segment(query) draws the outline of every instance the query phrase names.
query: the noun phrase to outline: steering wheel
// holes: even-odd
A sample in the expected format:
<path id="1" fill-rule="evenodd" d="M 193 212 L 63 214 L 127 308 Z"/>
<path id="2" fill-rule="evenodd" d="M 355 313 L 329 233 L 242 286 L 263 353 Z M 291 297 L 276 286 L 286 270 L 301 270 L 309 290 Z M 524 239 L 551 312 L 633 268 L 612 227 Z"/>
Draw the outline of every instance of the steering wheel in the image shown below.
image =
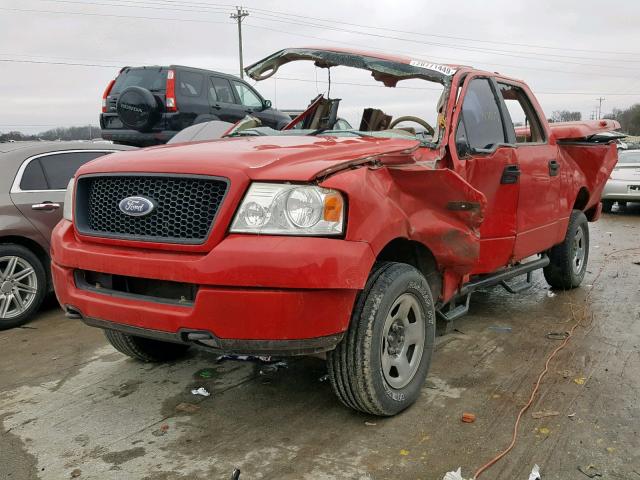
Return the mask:
<path id="1" fill-rule="evenodd" d="M 410 121 L 418 124 L 425 128 L 429 135 L 433 135 L 435 131 L 433 127 L 428 123 L 424 120 L 418 117 L 412 116 L 402 116 L 395 119 L 389 124 L 388 129 L 392 129 L 398 124 L 405 121 Z"/>

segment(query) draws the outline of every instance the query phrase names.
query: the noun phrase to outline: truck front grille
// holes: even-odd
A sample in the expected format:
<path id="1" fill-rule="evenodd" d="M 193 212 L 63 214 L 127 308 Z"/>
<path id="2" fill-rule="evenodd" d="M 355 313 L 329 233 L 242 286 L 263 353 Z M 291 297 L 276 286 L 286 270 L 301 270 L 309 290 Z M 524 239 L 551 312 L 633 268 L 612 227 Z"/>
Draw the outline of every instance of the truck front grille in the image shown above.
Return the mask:
<path id="1" fill-rule="evenodd" d="M 154 242 L 198 244 L 204 243 L 212 227 L 216 215 L 228 189 L 228 180 L 216 177 L 163 175 L 155 174 L 130 174 L 128 175 L 92 175 L 80 177 L 77 184 L 75 220 L 78 230 L 84 234 L 95 236 L 138 240 Z M 120 202 L 127 197 L 144 197 L 154 204 L 153 210 L 148 214 L 140 216 L 126 215 L 120 208 Z"/>

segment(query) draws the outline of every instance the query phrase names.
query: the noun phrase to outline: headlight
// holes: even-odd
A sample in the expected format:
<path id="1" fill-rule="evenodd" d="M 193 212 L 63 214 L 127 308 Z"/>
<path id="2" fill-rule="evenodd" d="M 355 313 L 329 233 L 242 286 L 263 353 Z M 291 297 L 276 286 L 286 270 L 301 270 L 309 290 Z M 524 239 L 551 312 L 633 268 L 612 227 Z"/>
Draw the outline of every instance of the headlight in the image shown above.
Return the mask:
<path id="1" fill-rule="evenodd" d="M 336 191 L 315 186 L 266 183 L 252 183 L 239 208 L 232 223 L 230 231 L 236 233 L 276 234 L 283 235 L 313 235 L 317 236 L 340 235 L 344 232 L 344 203 L 342 195 Z"/>
<path id="2" fill-rule="evenodd" d="M 75 178 L 72 177 L 69 182 L 67 186 L 64 203 L 63 215 L 64 219 L 69 221 L 73 221 L 73 204 L 74 192 Z"/>

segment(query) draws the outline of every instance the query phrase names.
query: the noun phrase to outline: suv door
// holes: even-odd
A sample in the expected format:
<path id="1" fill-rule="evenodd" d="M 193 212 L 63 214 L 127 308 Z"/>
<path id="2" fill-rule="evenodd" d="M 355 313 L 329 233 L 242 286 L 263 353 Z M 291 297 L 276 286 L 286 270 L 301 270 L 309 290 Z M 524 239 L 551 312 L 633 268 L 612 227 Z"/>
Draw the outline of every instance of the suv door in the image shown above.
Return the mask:
<path id="1" fill-rule="evenodd" d="M 254 116 L 260 119 L 265 127 L 266 126 L 276 128 L 273 112 L 269 108 L 265 109 L 264 101 L 262 99 L 256 92 L 243 82 L 237 81 L 232 81 L 236 96 L 240 104 L 244 107 L 246 114 Z"/>
<path id="2" fill-rule="evenodd" d="M 518 260 L 545 250 L 562 241 L 565 233 L 560 221 L 560 192 L 561 188 L 560 161 L 557 157 L 557 147 L 549 144 L 539 116 L 525 90 L 519 86 L 505 81 L 498 81 L 497 86 L 505 106 L 505 123 L 507 130 L 514 136 L 520 171 L 520 193 L 518 202 L 517 233 L 514 250 L 514 259 Z"/>
<path id="3" fill-rule="evenodd" d="M 464 166 L 467 182 L 486 196 L 487 204 L 483 222 L 480 227 L 480 262 L 475 273 L 489 273 L 508 263 L 512 254 L 516 233 L 516 212 L 518 202 L 519 180 L 518 166 L 516 152 L 507 135 L 501 110 L 493 81 L 489 78 L 474 77 L 463 87 L 457 109 L 460 111 L 455 136 L 457 157 Z"/>
<path id="4" fill-rule="evenodd" d="M 220 77 L 210 76 L 209 94 L 210 114 L 225 122 L 235 123 L 244 118 L 247 114 L 243 106 L 239 105 L 236 101 L 231 84 L 226 78 Z"/>
<path id="5" fill-rule="evenodd" d="M 20 211 L 49 242 L 52 229 L 61 220 L 64 204 L 64 200 L 67 184 L 79 167 L 91 160 L 112 152 L 108 151 L 64 151 L 42 154 L 26 159 L 17 173 L 10 195 L 13 202 Z"/>

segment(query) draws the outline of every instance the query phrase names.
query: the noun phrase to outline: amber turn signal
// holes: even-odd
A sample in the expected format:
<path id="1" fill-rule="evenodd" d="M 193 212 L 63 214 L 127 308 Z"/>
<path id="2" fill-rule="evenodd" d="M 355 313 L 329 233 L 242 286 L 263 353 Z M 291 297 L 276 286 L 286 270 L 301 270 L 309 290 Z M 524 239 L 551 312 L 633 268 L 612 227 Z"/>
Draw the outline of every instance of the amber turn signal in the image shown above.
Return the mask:
<path id="1" fill-rule="evenodd" d="M 338 194 L 330 194 L 324 197 L 324 201 L 323 218 L 325 221 L 336 222 L 340 221 L 342 213 L 343 207 L 343 202 L 342 197 Z"/>

